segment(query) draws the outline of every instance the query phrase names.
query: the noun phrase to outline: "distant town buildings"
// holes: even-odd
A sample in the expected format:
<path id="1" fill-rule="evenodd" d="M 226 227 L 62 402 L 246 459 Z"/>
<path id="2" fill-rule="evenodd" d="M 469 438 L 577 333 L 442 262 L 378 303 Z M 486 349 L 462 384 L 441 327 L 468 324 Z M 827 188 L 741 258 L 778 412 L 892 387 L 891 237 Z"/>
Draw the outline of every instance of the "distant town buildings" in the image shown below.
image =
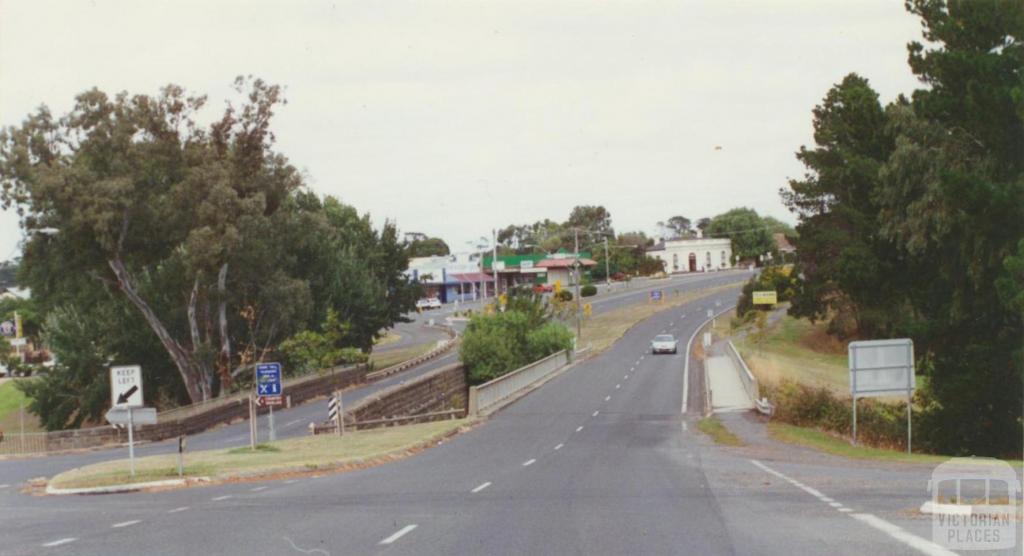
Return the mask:
<path id="1" fill-rule="evenodd" d="M 664 241 L 647 250 L 647 255 L 659 259 L 663 262 L 665 271 L 669 273 L 688 272 L 701 272 L 713 270 L 722 270 L 732 268 L 732 249 L 731 240 L 727 238 L 688 238 L 668 240 Z"/>

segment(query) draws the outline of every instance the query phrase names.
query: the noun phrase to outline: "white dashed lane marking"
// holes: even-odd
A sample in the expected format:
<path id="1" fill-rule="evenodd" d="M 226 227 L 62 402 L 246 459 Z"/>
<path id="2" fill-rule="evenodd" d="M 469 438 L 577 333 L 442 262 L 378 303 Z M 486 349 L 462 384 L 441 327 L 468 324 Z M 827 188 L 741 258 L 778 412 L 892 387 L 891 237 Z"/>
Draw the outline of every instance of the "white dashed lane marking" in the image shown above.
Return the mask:
<path id="1" fill-rule="evenodd" d="M 529 466 L 536 462 L 536 459 L 531 459 L 524 462 L 523 462 L 522 466 L 527 467 L 525 466 Z"/>
<path id="2" fill-rule="evenodd" d="M 598 416 L 599 412 L 600 411 L 594 411 L 592 415 L 592 417 L 594 417 Z"/>
<path id="3" fill-rule="evenodd" d="M 74 542 L 78 538 L 70 537 L 68 538 L 64 538 L 42 544 L 43 547 L 54 547 Z"/>
<path id="4" fill-rule="evenodd" d="M 615 388 L 618 389 L 622 388 L 621 387 L 621 384 L 616 384 Z"/>
<path id="5" fill-rule="evenodd" d="M 224 495 L 218 497 L 212 498 L 212 501 L 222 501 L 228 499 L 232 497 L 231 495 Z"/>
<path id="6" fill-rule="evenodd" d="M 175 508 L 173 509 L 168 511 L 169 514 L 177 513 L 188 510 L 189 508 L 188 506 L 184 506 L 182 507 Z"/>
<path id="7" fill-rule="evenodd" d="M 267 489 L 269 487 L 265 486 L 261 486 L 250 489 L 253 492 L 259 492 Z"/>
<path id="8" fill-rule="evenodd" d="M 123 522 L 117 523 L 112 525 L 111 528 L 121 528 L 126 527 L 137 524 L 141 522 L 141 520 L 130 520 Z"/>
<path id="9" fill-rule="evenodd" d="M 575 432 L 579 432 L 583 430 L 583 426 L 578 426 Z"/>
<path id="10" fill-rule="evenodd" d="M 554 447 L 554 450 L 560 450 L 564 445 L 562 442 Z"/>
<path id="11" fill-rule="evenodd" d="M 382 540 L 379 544 L 384 545 L 388 545 L 393 543 L 399 539 L 403 536 L 415 529 L 418 526 L 415 524 L 407 525 L 390 536 Z"/>
<path id="12" fill-rule="evenodd" d="M 477 493 L 485 489 L 491 485 L 493 483 L 489 482 L 485 482 L 471 490 L 471 493 Z"/>
<path id="13" fill-rule="evenodd" d="M 611 397 L 609 396 L 605 396 L 607 397 L 603 400 L 606 401 L 610 401 Z"/>

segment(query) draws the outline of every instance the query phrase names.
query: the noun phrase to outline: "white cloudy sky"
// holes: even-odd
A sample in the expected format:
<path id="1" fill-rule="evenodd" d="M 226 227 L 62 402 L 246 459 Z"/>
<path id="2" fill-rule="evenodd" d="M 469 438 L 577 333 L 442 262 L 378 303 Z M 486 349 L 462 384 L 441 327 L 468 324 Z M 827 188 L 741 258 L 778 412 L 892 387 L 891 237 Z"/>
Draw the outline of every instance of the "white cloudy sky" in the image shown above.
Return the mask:
<path id="1" fill-rule="evenodd" d="M 75 94 L 95 85 L 109 92 L 153 93 L 170 81 L 211 96 L 210 111 L 219 110 L 235 75 L 252 74 L 286 86 L 289 102 L 275 121 L 279 149 L 308 174 L 310 187 L 369 212 L 377 223 L 394 218 L 403 231 L 420 231 L 445 238 L 456 251 L 494 227 L 548 218 L 563 220 L 575 204 L 602 204 L 610 210 L 616 229 L 653 231 L 655 222 L 679 213 L 694 219 L 744 205 L 792 222 L 777 193 L 787 178 L 803 174 L 792 153 L 811 140 L 810 111 L 831 85 L 853 70 L 869 78 L 885 102 L 918 86 L 906 66 L 906 42 L 920 37 L 919 23 L 896 0 L 794 1 L 565 2 L 513 0 L 505 2 L 269 1 L 220 1 L 0 0 L 0 125 L 16 124 L 39 103 L 63 114 Z M 15 255 L 20 234 L 14 213 L 0 213 L 0 259 Z"/>

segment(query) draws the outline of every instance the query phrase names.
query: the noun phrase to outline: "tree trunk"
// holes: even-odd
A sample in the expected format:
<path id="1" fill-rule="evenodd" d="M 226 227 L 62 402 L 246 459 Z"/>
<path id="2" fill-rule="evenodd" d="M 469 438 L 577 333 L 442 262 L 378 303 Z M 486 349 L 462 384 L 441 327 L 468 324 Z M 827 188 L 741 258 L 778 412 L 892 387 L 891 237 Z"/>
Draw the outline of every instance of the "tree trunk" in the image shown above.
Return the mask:
<path id="1" fill-rule="evenodd" d="M 204 389 L 201 383 L 195 363 L 190 355 L 169 333 L 166 328 L 146 301 L 138 294 L 122 261 L 119 257 L 108 259 L 108 264 L 117 279 L 118 285 L 121 290 L 129 300 L 140 312 L 153 331 L 157 336 L 178 369 L 190 398 L 194 402 L 204 401 Z"/>
<path id="2" fill-rule="evenodd" d="M 221 379 L 221 385 L 222 389 L 230 387 L 232 380 L 232 374 L 230 366 L 231 356 L 230 338 L 228 332 L 228 326 L 225 295 L 226 291 L 226 281 L 228 269 L 228 263 L 224 263 L 221 268 L 218 274 L 218 321 L 219 333 L 221 344 L 220 352 L 218 356 L 218 368 Z"/>

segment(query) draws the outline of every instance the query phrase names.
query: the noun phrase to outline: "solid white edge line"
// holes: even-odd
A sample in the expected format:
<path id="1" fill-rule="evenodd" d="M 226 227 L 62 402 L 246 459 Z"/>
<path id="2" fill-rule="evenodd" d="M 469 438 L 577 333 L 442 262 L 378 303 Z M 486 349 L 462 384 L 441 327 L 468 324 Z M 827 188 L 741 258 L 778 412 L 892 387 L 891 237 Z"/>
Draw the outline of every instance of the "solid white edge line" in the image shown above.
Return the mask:
<path id="1" fill-rule="evenodd" d="M 521 465 L 525 467 L 528 466 L 529 466 L 536 462 L 536 459 L 531 459 L 526 461 Z"/>
<path id="2" fill-rule="evenodd" d="M 141 520 L 130 520 L 128 521 L 112 524 L 110 528 L 121 528 L 137 524 L 141 522 Z"/>
<path id="3" fill-rule="evenodd" d="M 953 556 L 955 553 L 937 544 L 910 533 L 896 525 L 871 514 L 865 513 L 850 513 L 850 516 L 879 530 L 884 532 L 893 538 L 912 548 L 930 556 Z M 790 483 L 798 482 L 756 460 L 749 460 L 757 467 Z M 801 484 L 797 487 L 808 492 L 815 489 Z M 844 512 L 850 512 L 848 508 L 843 507 L 838 510 Z"/>
<path id="4" fill-rule="evenodd" d="M 727 312 L 733 309 L 734 305 L 731 305 L 711 318 L 706 320 L 698 326 L 688 341 L 684 357 L 683 397 L 681 409 L 681 413 L 686 414 L 688 409 L 689 373 L 689 369 L 690 353 L 693 341 L 702 328 L 709 322 L 713 320 L 718 316 Z"/>
<path id="5" fill-rule="evenodd" d="M 182 506 L 168 511 L 169 514 L 177 513 L 188 510 L 190 508 L 187 506 Z"/>
<path id="6" fill-rule="evenodd" d="M 492 483 L 488 481 L 489 482 L 485 482 L 471 490 L 471 493 L 477 493 L 485 489 L 491 485 Z"/>
<path id="7" fill-rule="evenodd" d="M 54 547 L 69 543 L 78 539 L 74 537 L 67 537 L 69 538 L 64 538 L 42 544 L 41 546 L 46 547 Z"/>
<path id="8" fill-rule="evenodd" d="M 393 543 L 406 534 L 417 528 L 418 524 L 411 524 L 407 525 L 390 536 L 382 540 L 379 544 L 384 545 L 392 544 Z"/>
<path id="9" fill-rule="evenodd" d="M 879 530 L 884 532 L 894 539 L 898 540 L 908 546 L 930 556 L 955 556 L 956 553 L 945 548 L 937 544 L 912 534 L 906 531 L 898 526 L 871 514 L 861 513 L 851 513 L 850 516 Z"/>

